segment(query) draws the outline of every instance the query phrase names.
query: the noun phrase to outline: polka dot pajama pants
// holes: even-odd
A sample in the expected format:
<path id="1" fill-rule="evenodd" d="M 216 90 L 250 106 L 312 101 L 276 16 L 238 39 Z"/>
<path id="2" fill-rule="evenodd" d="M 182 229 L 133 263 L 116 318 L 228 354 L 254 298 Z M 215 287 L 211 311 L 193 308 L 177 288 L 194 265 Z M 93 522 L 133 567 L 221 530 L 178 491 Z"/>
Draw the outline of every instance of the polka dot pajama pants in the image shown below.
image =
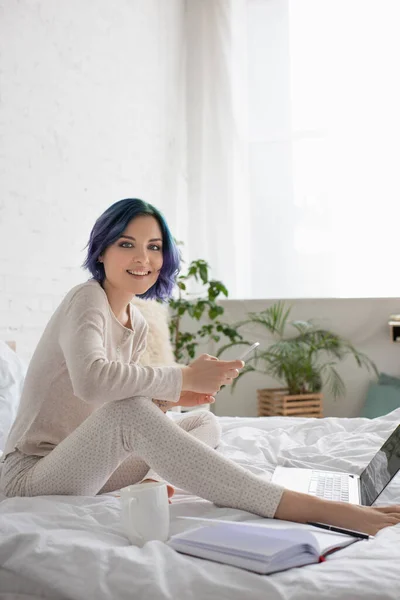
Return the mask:
<path id="1" fill-rule="evenodd" d="M 198 412 L 174 422 L 157 407 L 149 398 L 138 396 L 104 404 L 89 417 L 45 457 L 27 456 L 17 451 L 8 456 L 3 466 L 2 485 L 7 496 L 67 495 L 94 495 L 119 489 L 147 478 L 163 479 L 175 486 L 222 506 L 245 510 L 266 517 L 273 517 L 284 489 L 262 479 L 218 453 L 215 449 L 220 439 L 219 423 L 211 412 Z"/>

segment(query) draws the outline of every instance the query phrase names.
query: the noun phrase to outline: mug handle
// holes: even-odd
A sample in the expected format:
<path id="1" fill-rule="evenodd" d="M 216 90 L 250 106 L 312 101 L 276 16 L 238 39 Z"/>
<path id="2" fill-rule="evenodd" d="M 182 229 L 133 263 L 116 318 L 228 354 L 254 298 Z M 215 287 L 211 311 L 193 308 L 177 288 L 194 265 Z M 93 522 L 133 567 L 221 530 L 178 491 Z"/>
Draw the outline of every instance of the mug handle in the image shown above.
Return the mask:
<path id="1" fill-rule="evenodd" d="M 131 515 L 132 507 L 133 504 L 138 502 L 136 498 L 133 497 L 129 499 L 128 509 L 129 519 L 129 525 L 135 537 L 139 539 L 139 540 L 142 545 L 146 542 L 142 535 L 139 534 L 136 529 L 133 528 Z"/>

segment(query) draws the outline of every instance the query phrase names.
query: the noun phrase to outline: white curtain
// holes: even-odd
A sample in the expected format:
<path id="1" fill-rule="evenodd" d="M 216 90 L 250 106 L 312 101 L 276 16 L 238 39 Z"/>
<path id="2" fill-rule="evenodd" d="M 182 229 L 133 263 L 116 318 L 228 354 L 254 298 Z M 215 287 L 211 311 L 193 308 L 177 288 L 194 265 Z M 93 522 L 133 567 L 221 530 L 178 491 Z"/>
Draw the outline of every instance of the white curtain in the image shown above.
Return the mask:
<path id="1" fill-rule="evenodd" d="M 396 0 L 188 0 L 186 6 L 187 64 L 187 193 L 185 241 L 188 258 L 208 258 L 215 276 L 226 282 L 232 298 L 367 297 L 397 296 L 399 288 L 394 274 L 397 252 L 400 185 L 397 168 L 400 163 L 400 88 L 398 75 L 400 3 Z"/>
<path id="2" fill-rule="evenodd" d="M 198 1 L 188 0 L 187 5 L 187 105 L 187 230 L 185 239 L 186 253 L 189 259 L 203 258 L 210 262 L 213 277 L 225 281 L 232 297 L 240 297 L 249 286 L 250 274 L 251 249 L 248 243 L 250 234 L 249 195 L 247 172 L 247 88 L 243 84 L 247 68 L 246 31 L 243 21 L 246 17 L 246 0 L 214 0 Z"/>

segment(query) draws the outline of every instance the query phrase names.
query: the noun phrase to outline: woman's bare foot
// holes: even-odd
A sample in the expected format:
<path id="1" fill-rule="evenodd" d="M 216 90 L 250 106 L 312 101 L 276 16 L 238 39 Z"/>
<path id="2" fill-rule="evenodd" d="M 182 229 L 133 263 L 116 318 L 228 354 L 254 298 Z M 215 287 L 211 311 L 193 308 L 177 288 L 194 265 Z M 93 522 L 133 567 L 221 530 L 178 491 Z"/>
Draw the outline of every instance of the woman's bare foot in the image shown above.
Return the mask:
<path id="1" fill-rule="evenodd" d="M 171 499 L 175 492 L 175 488 L 171 485 L 170 484 L 166 484 L 167 486 L 168 500 L 171 505 Z M 149 482 L 157 482 L 157 480 L 150 479 L 146 479 L 142 481 L 142 483 Z"/>

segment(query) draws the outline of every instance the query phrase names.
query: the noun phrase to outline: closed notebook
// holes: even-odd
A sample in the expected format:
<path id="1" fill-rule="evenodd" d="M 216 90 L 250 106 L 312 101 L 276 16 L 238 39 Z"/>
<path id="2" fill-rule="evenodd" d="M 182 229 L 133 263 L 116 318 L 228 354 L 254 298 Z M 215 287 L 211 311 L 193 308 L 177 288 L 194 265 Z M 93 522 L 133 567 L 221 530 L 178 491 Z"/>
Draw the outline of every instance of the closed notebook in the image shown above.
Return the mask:
<path id="1" fill-rule="evenodd" d="M 326 556 L 359 540 L 339 534 L 333 534 L 326 532 L 314 534 L 307 530 L 294 528 L 282 529 L 232 522 L 217 522 L 217 524 L 203 525 L 189 531 L 172 536 L 167 544 L 174 549 L 179 552 L 214 561 L 228 564 L 262 574 L 268 574 L 314 563 L 323 562 Z"/>

